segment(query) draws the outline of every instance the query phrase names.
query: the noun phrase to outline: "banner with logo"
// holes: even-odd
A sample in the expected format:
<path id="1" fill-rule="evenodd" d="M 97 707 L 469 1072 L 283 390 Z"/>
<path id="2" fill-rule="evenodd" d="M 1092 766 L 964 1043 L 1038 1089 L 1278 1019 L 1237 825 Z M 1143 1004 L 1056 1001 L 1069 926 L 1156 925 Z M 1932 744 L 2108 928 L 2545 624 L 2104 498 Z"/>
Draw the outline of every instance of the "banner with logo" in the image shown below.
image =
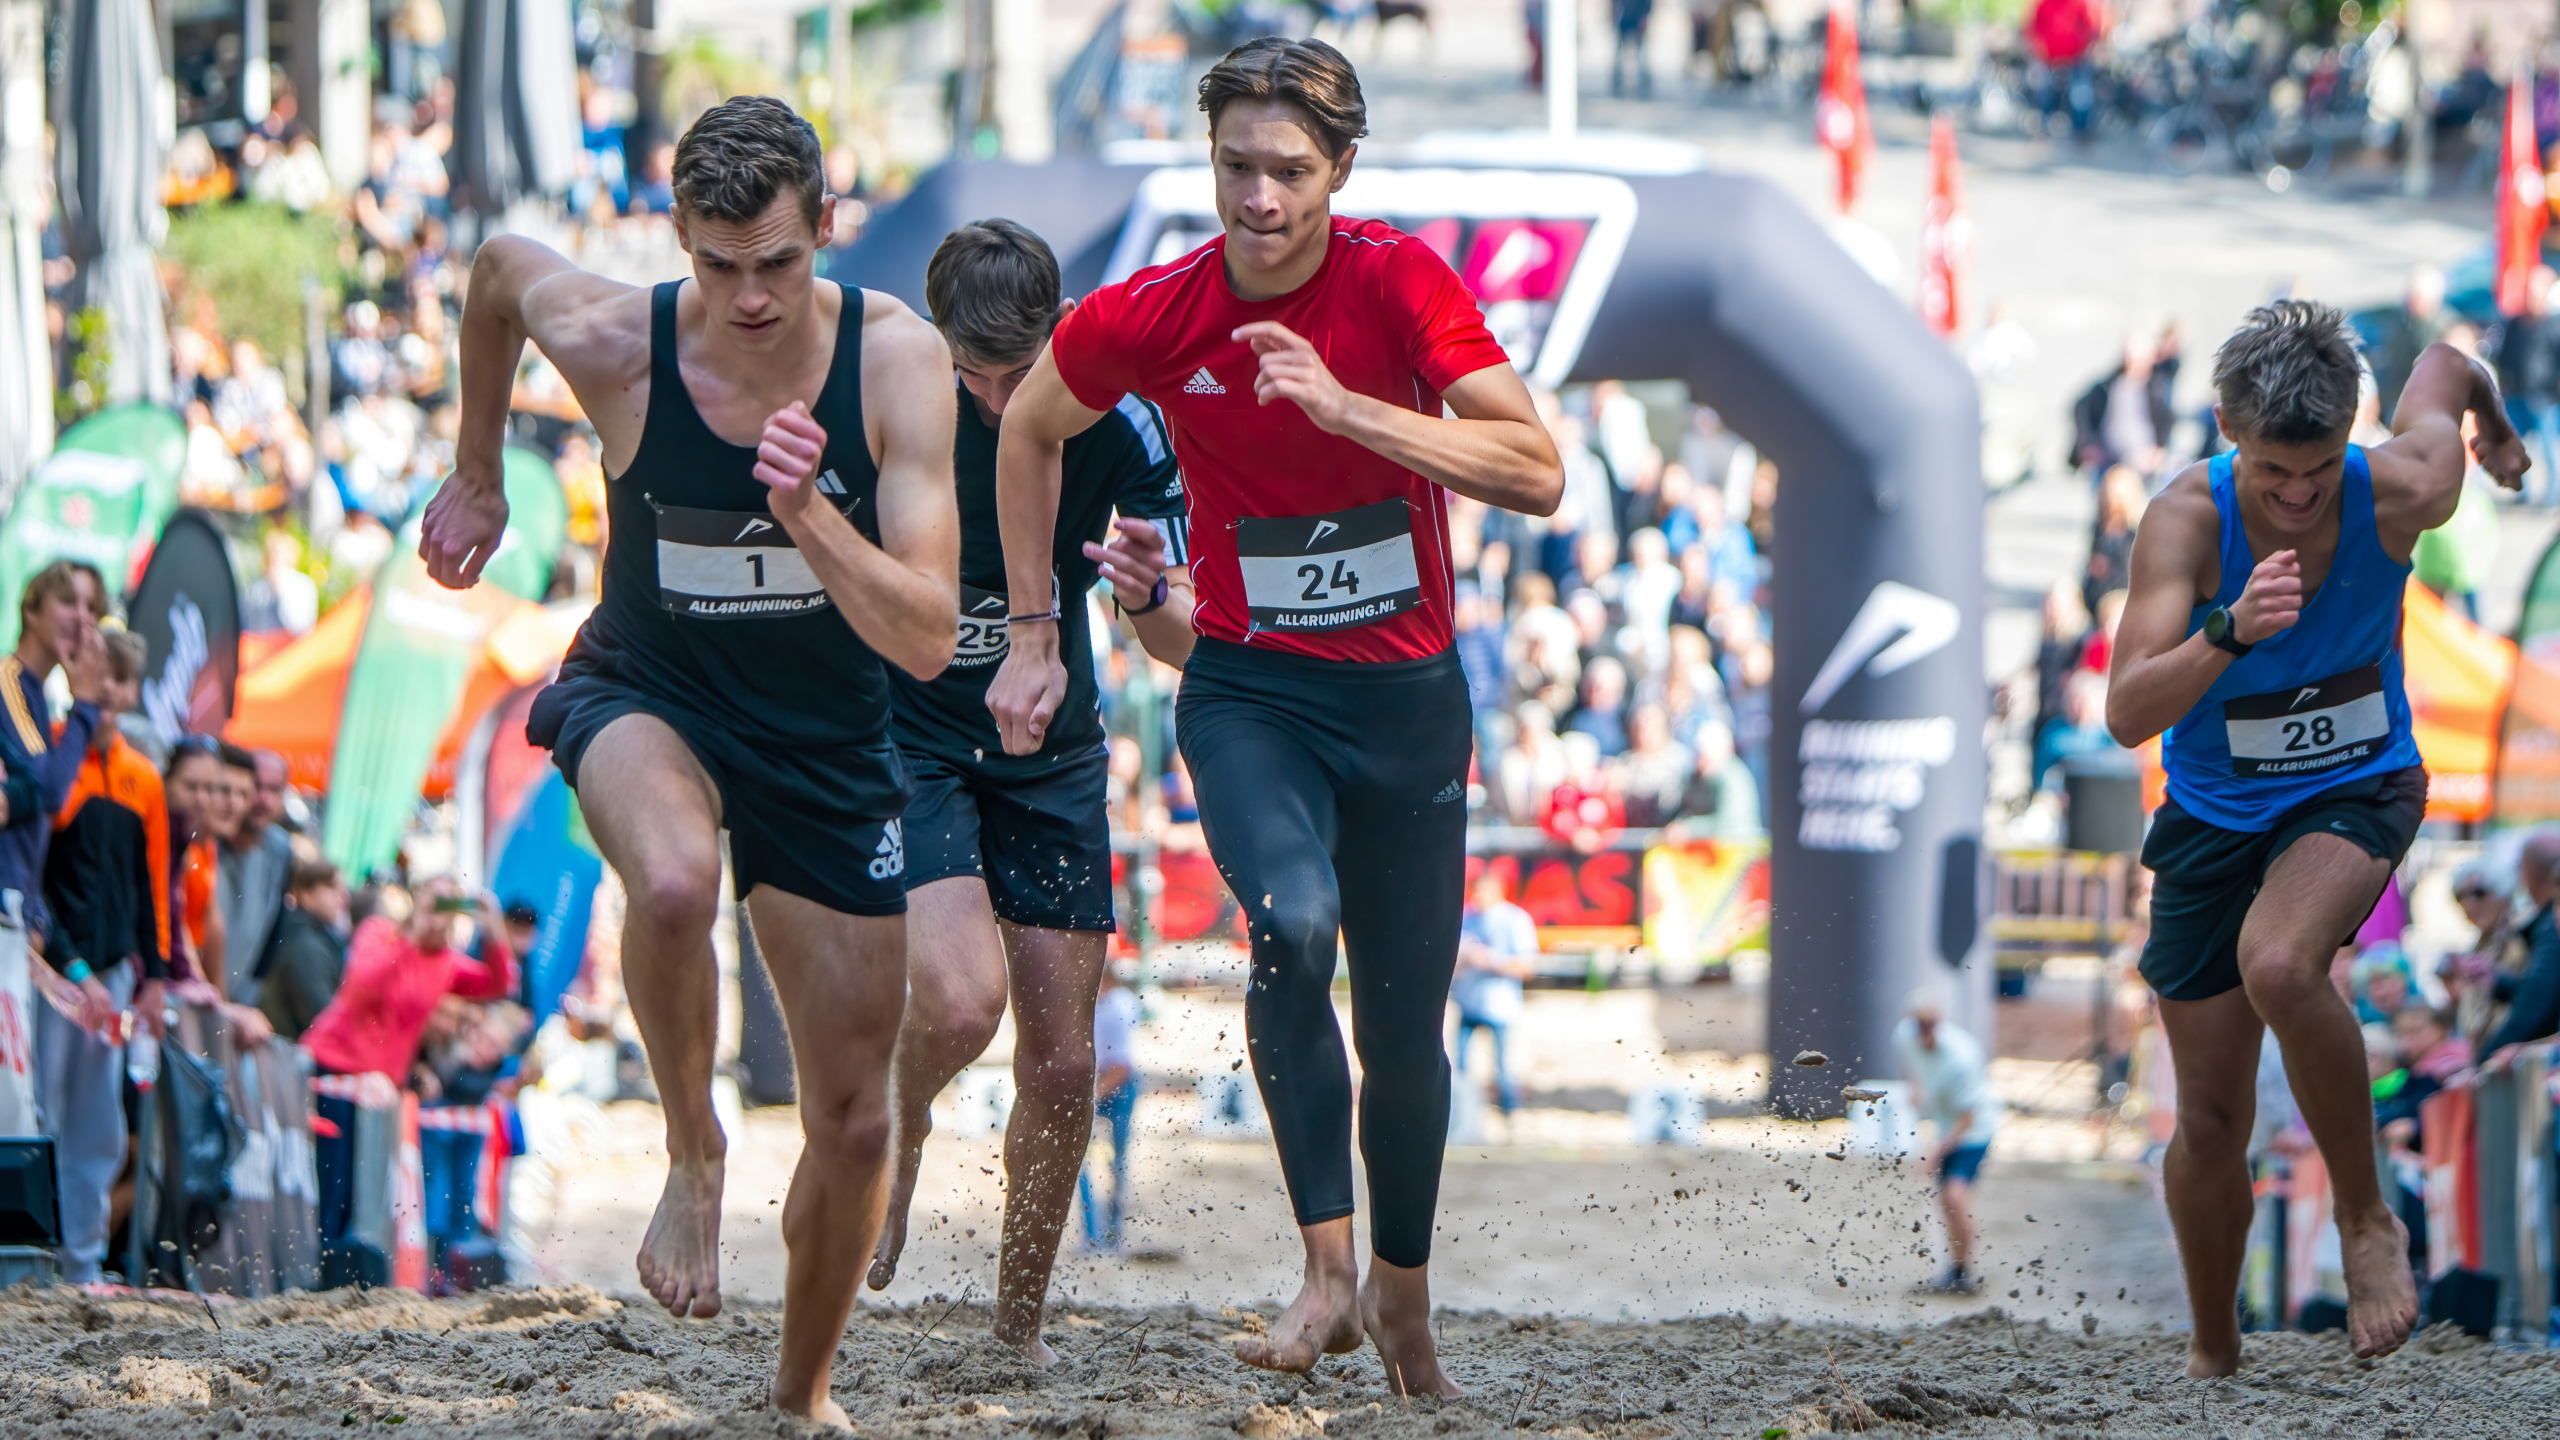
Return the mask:
<path id="1" fill-rule="evenodd" d="M 221 733 L 234 711 L 239 668 L 240 605 L 237 581 L 223 534 L 204 513 L 184 509 L 169 519 L 127 608 L 131 627 L 150 647 L 139 709 L 164 741 L 173 742 L 187 732 Z"/>
<path id="2" fill-rule="evenodd" d="M 1769 844 L 1764 838 L 1746 841 L 1695 840 L 1685 844 L 1656 846 L 1645 853 L 1643 866 L 1644 942 L 1659 960 L 1677 965 L 1723 963 L 1739 950 L 1767 948 L 1769 941 Z"/>
<path id="3" fill-rule="evenodd" d="M 529 905 L 539 916 L 534 938 L 522 958 L 529 1007 L 537 1024 L 552 1012 L 575 980 L 585 955 L 594 898 L 605 868 L 573 793 L 555 767 L 544 775 L 496 847 L 490 887 L 502 906 Z"/>
<path id="4" fill-rule="evenodd" d="M 2525 590 L 2514 640 L 2517 652 L 2510 697 L 2501 720 L 2491 812 L 2496 824 L 2522 826 L 2560 820 L 2560 541 L 2553 542 L 2538 559 Z"/>
<path id="5" fill-rule="evenodd" d="M 16 497 L 0 530 L 0 631 L 0 648 L 14 647 L 18 636 L 19 601 L 28 578 L 56 559 L 82 560 L 98 568 L 112 594 L 124 592 L 177 504 L 178 480 L 184 464 L 188 432 L 181 416 L 164 407 L 137 403 L 110 408 L 88 417 L 65 432 Z"/>
<path id="6" fill-rule="evenodd" d="M 375 601 L 348 680 L 332 764 L 323 844 L 324 852 L 356 882 L 392 860 L 477 656 L 493 627 L 546 590 L 567 527 L 567 503 L 550 464 L 531 451 L 510 447 L 504 457 L 504 485 L 511 516 L 501 541 L 474 588 L 456 592 L 433 581 L 418 556 L 419 522 L 415 515 L 401 528 L 396 548 L 374 585 Z"/>
<path id="7" fill-rule="evenodd" d="M 1588 854 L 1539 846 L 1531 849 L 1490 849 L 1469 855 L 1466 878 L 1470 890 L 1486 869 L 1503 878 L 1508 898 L 1527 912 L 1537 926 L 1542 949 L 1631 948 L 1642 941 L 1645 869 L 1641 850 L 1607 849 Z"/>

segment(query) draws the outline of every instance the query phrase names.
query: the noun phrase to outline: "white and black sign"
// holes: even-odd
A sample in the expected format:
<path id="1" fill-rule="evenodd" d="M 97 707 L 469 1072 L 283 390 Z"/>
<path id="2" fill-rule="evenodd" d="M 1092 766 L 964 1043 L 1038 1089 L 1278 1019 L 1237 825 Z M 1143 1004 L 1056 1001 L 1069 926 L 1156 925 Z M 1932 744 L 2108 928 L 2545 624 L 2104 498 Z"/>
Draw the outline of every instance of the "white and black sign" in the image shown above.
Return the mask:
<path id="1" fill-rule="evenodd" d="M 957 647 L 950 663 L 953 668 L 977 667 L 999 663 L 1009 651 L 1009 594 L 982 590 L 964 583 L 960 585 Z"/>
<path id="2" fill-rule="evenodd" d="M 656 505 L 660 602 L 671 612 L 689 618 L 719 620 L 801 615 L 833 608 L 823 585 L 780 522 L 768 514 L 714 511 Z"/>
<path id="3" fill-rule="evenodd" d="M 1253 628 L 1280 631 L 1333 630 L 1367 625 L 1407 612 L 1420 602 L 1421 588 L 1411 531 L 1410 512 L 1405 500 L 1393 499 L 1330 514 L 1275 518 L 1244 518 L 1237 521 L 1237 550 Z"/>
<path id="4" fill-rule="evenodd" d="M 2391 730 L 2379 665 L 2370 665 L 2313 683 L 2264 694 L 2236 698 L 2224 704 L 2227 741 L 2235 777 L 2285 777 L 2322 772 L 2366 760 L 2377 754 Z"/>

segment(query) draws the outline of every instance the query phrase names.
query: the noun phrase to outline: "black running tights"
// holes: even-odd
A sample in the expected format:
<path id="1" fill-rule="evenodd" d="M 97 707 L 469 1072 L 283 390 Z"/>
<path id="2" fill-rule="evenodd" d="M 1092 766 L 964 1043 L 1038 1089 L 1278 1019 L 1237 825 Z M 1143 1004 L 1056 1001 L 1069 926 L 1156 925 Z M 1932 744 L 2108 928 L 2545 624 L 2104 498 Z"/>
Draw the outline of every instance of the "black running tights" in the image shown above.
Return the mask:
<path id="1" fill-rule="evenodd" d="M 1332 662 L 1261 652 L 1203 637 L 1184 676 L 1178 703 L 1179 747 L 1191 770 L 1207 845 L 1250 924 L 1252 971 L 1246 1010 L 1248 1047 L 1300 1226 L 1352 1215 L 1351 1081 L 1331 994 L 1338 944 L 1348 959 L 1354 1048 L 1360 1058 L 1359 1135 L 1373 1204 L 1371 1247 L 1379 1259 L 1406 1268 L 1428 1261 L 1449 1112 L 1449 1068 L 1443 1045 L 1444 1014 L 1462 918 L 1471 708 L 1455 654 L 1392 664 Z"/>

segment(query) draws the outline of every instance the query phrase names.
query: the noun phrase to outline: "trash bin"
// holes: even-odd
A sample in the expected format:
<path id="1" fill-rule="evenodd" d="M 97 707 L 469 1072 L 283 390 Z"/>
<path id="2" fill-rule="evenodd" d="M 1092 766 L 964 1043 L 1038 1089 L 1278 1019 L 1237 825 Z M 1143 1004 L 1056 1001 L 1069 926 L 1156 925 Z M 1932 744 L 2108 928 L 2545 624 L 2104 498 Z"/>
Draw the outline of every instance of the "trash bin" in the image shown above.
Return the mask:
<path id="1" fill-rule="evenodd" d="M 2061 762 L 2066 803 L 2066 844 L 2071 850 L 2111 853 L 2136 853 L 2142 845 L 2145 821 L 2138 756 L 2128 750 L 2118 749 L 2068 757 Z"/>

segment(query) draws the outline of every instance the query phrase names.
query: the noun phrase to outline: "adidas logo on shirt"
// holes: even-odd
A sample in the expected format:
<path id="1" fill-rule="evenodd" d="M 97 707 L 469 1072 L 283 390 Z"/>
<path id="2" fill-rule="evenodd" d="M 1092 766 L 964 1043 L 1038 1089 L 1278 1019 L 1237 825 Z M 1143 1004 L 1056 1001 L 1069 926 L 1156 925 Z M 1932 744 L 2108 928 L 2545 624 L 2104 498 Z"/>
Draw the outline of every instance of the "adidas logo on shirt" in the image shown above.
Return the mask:
<path id="1" fill-rule="evenodd" d="M 901 820 L 893 819 L 884 823 L 882 837 L 876 849 L 876 858 L 868 863 L 868 873 L 874 880 L 882 880 L 903 874 L 905 863 Z"/>
<path id="2" fill-rule="evenodd" d="M 1453 779 L 1434 797 L 1433 803 L 1438 804 L 1453 803 L 1463 798 L 1464 790 L 1460 782 Z"/>
<path id="3" fill-rule="evenodd" d="M 833 469 L 825 469 L 817 478 L 816 485 L 820 492 L 829 495 L 842 496 L 848 493 L 846 487 Z"/>
<path id="4" fill-rule="evenodd" d="M 1203 365 L 1185 385 L 1184 392 L 1188 394 L 1205 395 L 1222 395 L 1227 393 L 1226 388 L 1218 382 Z"/>

